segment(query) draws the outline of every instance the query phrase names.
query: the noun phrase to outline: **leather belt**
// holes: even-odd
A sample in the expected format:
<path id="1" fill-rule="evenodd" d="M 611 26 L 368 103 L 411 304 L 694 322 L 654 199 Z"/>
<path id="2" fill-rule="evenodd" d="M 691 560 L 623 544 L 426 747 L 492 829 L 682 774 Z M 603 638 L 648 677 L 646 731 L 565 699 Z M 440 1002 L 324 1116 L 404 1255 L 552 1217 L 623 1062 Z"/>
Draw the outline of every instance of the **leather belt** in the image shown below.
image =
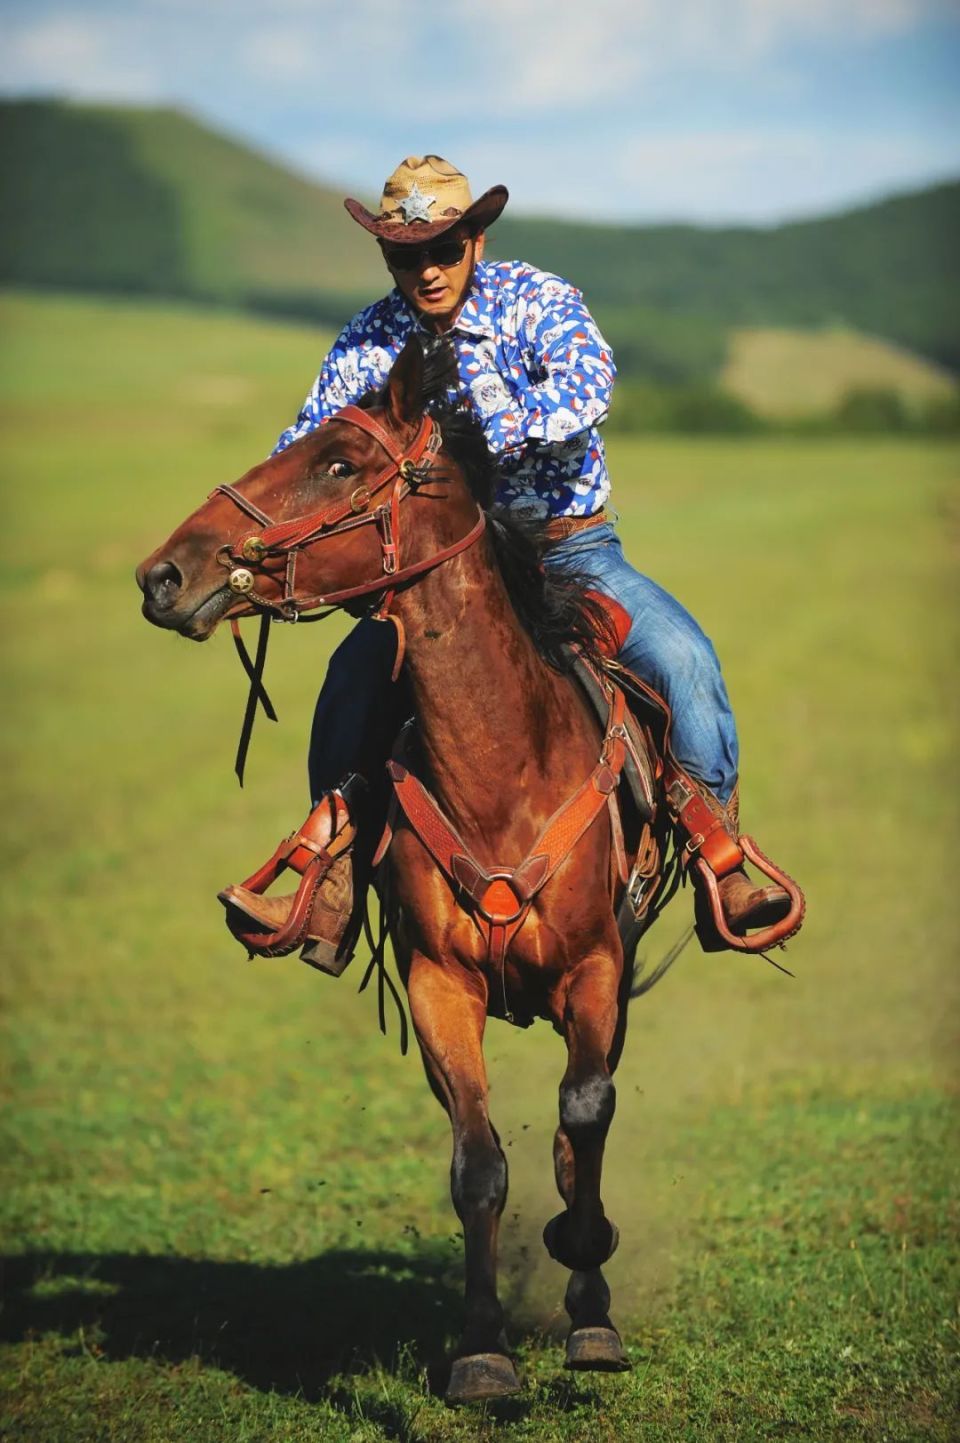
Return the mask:
<path id="1" fill-rule="evenodd" d="M 607 523 L 609 519 L 605 509 L 601 510 L 589 516 L 563 516 L 554 518 L 547 522 L 544 529 L 546 535 L 550 541 L 560 541 L 585 530 Z"/>

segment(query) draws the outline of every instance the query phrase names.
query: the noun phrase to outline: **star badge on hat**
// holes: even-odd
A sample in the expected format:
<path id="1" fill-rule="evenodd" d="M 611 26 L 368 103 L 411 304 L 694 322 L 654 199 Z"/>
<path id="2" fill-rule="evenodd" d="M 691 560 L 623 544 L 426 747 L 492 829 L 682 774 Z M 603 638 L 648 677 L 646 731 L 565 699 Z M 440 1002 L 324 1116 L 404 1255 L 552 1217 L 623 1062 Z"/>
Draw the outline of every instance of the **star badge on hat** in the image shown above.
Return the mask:
<path id="1" fill-rule="evenodd" d="M 419 220 L 430 223 L 431 218 L 429 212 L 436 200 L 436 196 L 422 193 L 419 188 L 418 184 L 414 182 L 408 194 L 399 204 L 403 212 L 404 224 Z"/>
<path id="2" fill-rule="evenodd" d="M 509 194 L 504 186 L 494 186 L 474 201 L 465 175 L 443 158 L 432 154 L 424 157 L 408 156 L 385 181 L 378 215 L 353 198 L 345 199 L 344 204 L 351 217 L 373 235 L 396 244 L 420 244 L 430 241 L 458 224 L 475 234 L 493 224 L 505 206 Z"/>

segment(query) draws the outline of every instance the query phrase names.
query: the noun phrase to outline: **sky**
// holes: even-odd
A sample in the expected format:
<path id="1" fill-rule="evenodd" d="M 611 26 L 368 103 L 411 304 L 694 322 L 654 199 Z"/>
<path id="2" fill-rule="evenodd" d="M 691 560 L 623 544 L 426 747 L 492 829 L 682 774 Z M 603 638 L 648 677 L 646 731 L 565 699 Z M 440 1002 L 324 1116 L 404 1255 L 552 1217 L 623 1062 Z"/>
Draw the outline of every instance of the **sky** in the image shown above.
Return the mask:
<path id="1" fill-rule="evenodd" d="M 405 155 L 442 154 L 468 173 L 475 195 L 493 183 L 509 185 L 514 211 L 598 220 L 770 223 L 835 210 L 960 174 L 960 0 L 489 0 L 73 0 L 0 0 L 0 93 L 179 107 L 283 160 L 292 169 L 359 196 L 378 196 L 384 178 Z"/>

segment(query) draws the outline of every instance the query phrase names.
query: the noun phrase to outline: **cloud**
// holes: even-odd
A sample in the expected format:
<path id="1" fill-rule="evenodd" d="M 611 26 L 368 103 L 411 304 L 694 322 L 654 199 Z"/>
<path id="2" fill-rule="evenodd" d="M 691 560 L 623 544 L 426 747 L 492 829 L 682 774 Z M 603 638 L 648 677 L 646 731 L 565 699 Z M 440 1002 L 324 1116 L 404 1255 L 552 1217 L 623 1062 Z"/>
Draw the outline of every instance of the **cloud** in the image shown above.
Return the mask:
<path id="1" fill-rule="evenodd" d="M 0 58 L 0 86 L 9 90 L 54 91 L 78 97 L 107 99 L 119 96 L 130 98 L 151 97 L 163 92 L 163 78 L 137 44 L 128 49 L 122 38 L 123 25 L 108 18 L 59 12 L 8 28 Z"/>
<path id="2" fill-rule="evenodd" d="M 626 135 L 604 148 L 601 164 L 589 136 L 565 147 L 564 182 L 559 189 L 550 170 L 504 152 L 500 146 L 480 143 L 457 152 L 457 158 L 480 187 L 501 180 L 509 186 L 516 206 L 524 212 L 597 221 L 673 222 L 680 220 L 711 224 L 770 223 L 828 212 L 955 173 L 957 152 L 948 139 L 940 151 L 932 150 L 925 137 L 866 131 L 842 133 L 807 130 L 667 130 L 642 136 Z"/>
<path id="3" fill-rule="evenodd" d="M 2 90 L 186 105 L 217 124 L 310 170 L 377 194 L 384 175 L 404 153 L 445 152 L 485 184 L 503 179 L 528 206 L 556 213 L 765 217 L 842 203 L 843 195 L 949 171 L 960 158 L 947 139 L 957 107 L 943 79 L 930 104 L 922 66 L 944 50 L 933 22 L 959 21 L 955 0 L 590 0 L 588 7 L 549 0 L 405 0 L 274 0 L 269 10 L 257 0 L 4 0 L 6 36 L 0 66 Z M 901 50 L 915 56 L 912 78 L 897 90 Z M 861 83 L 855 98 L 847 81 L 856 73 Z M 878 50 L 888 67 L 877 80 Z"/>
<path id="4" fill-rule="evenodd" d="M 70 5 L 8 0 L 5 51 L 0 83 L 9 88 L 67 87 L 76 94 L 116 93 L 123 86 L 159 94 L 177 90 L 177 71 L 206 72 L 215 91 L 226 68 L 251 78 L 267 77 L 340 90 L 346 107 L 380 110 L 392 103 L 398 116 L 452 102 L 505 105 L 519 115 L 549 104 L 560 109 L 626 93 L 649 77 L 679 68 L 707 74 L 740 69 L 777 57 L 796 42 L 843 41 L 851 44 L 913 30 L 923 21 L 956 13 L 951 0 L 591 0 L 588 7 L 545 0 L 450 0 L 441 8 L 432 0 L 349 0 L 274 0 L 268 15 L 260 0 L 95 0 Z"/>

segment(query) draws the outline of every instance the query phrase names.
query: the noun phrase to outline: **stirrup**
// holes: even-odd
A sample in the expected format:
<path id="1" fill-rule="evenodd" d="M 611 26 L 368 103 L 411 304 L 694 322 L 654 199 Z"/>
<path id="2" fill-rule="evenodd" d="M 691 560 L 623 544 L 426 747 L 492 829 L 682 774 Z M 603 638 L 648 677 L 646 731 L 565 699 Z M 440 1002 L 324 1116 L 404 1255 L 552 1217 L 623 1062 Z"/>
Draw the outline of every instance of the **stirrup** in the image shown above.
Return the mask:
<path id="1" fill-rule="evenodd" d="M 227 911 L 228 925 L 233 935 L 253 954 L 269 957 L 286 956 L 307 940 L 313 909 L 320 886 L 338 857 L 345 857 L 352 847 L 356 834 L 347 803 L 341 790 L 326 794 L 311 812 L 302 827 L 284 839 L 268 861 L 237 887 L 230 885 L 217 895 Z M 281 873 L 288 868 L 300 874 L 300 880 L 289 911 L 283 923 L 272 932 L 263 928 L 252 930 L 232 920 L 244 915 L 236 893 L 244 891 L 259 896 L 266 892 Z"/>
<path id="2" fill-rule="evenodd" d="M 669 757 L 664 776 L 668 808 L 675 822 L 687 838 L 683 851 L 684 864 L 696 873 L 700 894 L 706 904 L 708 927 L 712 926 L 717 943 L 733 950 L 757 953 L 781 944 L 798 932 L 805 916 L 805 898 L 798 884 L 764 854 L 751 837 L 739 833 L 737 788 L 726 807 L 703 784 L 697 782 Z M 768 879 L 783 888 L 789 899 L 788 911 L 778 922 L 743 935 L 733 932 L 727 923 L 717 881 L 742 866 L 746 858 Z M 698 934 L 705 950 L 716 950 L 714 937 L 704 936 L 698 922 Z"/>
<path id="3" fill-rule="evenodd" d="M 718 876 L 705 859 L 699 856 L 692 864 L 703 890 L 702 894 L 709 908 L 709 919 L 722 945 L 734 950 L 757 953 L 782 944 L 799 931 L 805 916 L 805 897 L 798 884 L 764 854 L 750 836 L 741 834 L 736 841 L 742 857 L 746 858 L 766 877 L 783 888 L 791 902 L 785 916 L 773 924 L 742 935 L 734 933 L 727 924 L 719 891 Z M 701 936 L 701 945 L 710 950 L 708 943 Z"/>

